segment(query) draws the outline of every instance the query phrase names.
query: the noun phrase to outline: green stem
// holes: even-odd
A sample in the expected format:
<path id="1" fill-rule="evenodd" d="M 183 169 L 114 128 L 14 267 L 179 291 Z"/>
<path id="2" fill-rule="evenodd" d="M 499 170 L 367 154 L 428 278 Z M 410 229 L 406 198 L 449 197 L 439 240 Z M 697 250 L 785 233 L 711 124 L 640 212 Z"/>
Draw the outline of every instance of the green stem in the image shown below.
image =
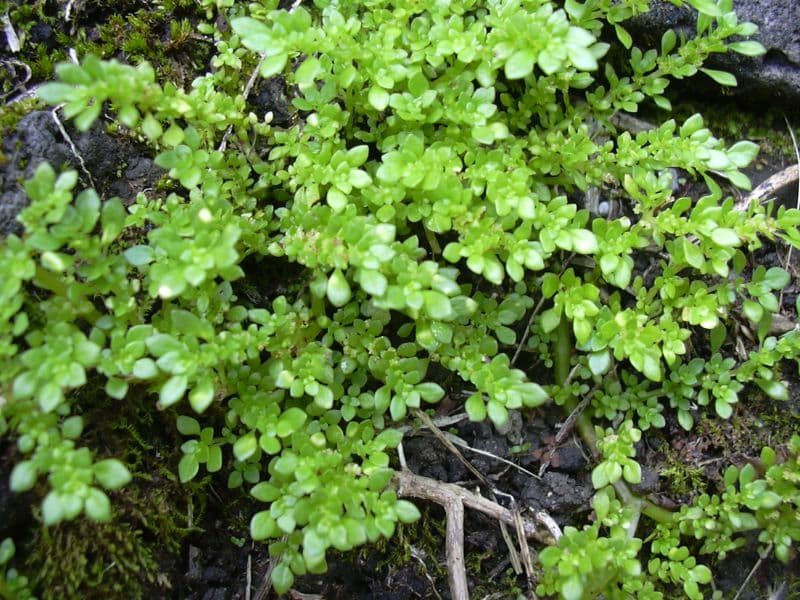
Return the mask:
<path id="1" fill-rule="evenodd" d="M 554 361 L 555 381 L 557 385 L 562 386 L 567 382 L 570 370 L 572 351 L 572 339 L 568 320 L 563 314 L 561 320 L 556 330 Z M 672 513 L 667 510 L 639 497 L 632 493 L 624 481 L 620 480 L 614 484 L 614 488 L 621 501 L 628 506 L 639 505 L 642 513 L 658 523 L 667 523 L 672 521 Z M 593 457 L 598 457 L 597 440 L 594 427 L 586 414 L 582 412 L 576 419 L 575 425 L 583 441 L 589 447 Z M 578 404 L 578 399 L 570 394 L 565 401 L 564 408 L 567 414 L 571 414 Z"/>

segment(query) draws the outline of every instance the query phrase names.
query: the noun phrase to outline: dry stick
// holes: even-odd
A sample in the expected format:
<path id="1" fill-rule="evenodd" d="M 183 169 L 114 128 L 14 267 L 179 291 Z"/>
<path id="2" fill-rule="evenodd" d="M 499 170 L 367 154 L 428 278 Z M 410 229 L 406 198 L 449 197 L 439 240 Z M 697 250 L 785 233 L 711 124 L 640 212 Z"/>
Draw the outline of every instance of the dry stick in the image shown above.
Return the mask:
<path id="1" fill-rule="evenodd" d="M 446 550 L 448 570 L 448 580 L 453 600 L 469 600 L 469 594 L 465 567 L 463 547 L 464 537 L 463 529 L 464 511 L 463 504 L 460 499 L 452 498 L 443 504 L 446 515 Z"/>
<path id="2" fill-rule="evenodd" d="M 62 104 L 57 106 L 51 111 L 51 115 L 59 130 L 62 136 L 69 146 L 72 153 L 77 159 L 82 170 L 87 177 L 91 187 L 96 189 L 96 187 L 91 174 L 88 169 L 83 158 L 78 151 L 73 141 L 67 132 L 56 112 L 64 105 Z"/>
<path id="3" fill-rule="evenodd" d="M 784 114 L 784 118 L 792 140 L 797 162 L 796 168 L 794 170 L 795 176 L 798 180 L 798 190 L 797 195 L 796 208 L 800 210 L 800 149 L 798 149 L 798 143 L 788 118 Z M 783 269 L 786 269 L 790 263 L 792 254 L 793 247 L 790 243 Z M 778 306 L 782 307 L 784 290 L 781 290 L 779 297 Z"/>
<path id="4" fill-rule="evenodd" d="M 524 330 L 521 338 L 514 355 L 511 360 L 511 365 L 513 366 L 518 358 L 530 332 L 531 327 L 534 319 L 542 307 L 545 299 L 543 296 L 537 304 L 530 316 Z"/>
<path id="5" fill-rule="evenodd" d="M 494 487 L 484 476 L 484 475 L 473 466 L 438 427 L 433 422 L 427 414 L 416 408 L 415 413 L 450 452 L 454 454 L 459 460 L 490 492 L 494 498 L 495 492 Z M 521 574 L 522 566 L 518 554 L 505 525 L 506 524 L 500 523 L 501 534 L 507 546 L 512 563 L 516 572 Z"/>
<path id="6" fill-rule="evenodd" d="M 393 479 L 398 495 L 432 501 L 443 506 L 457 498 L 466 507 L 477 510 L 498 521 L 513 526 L 515 522 L 514 514 L 508 509 L 491 500 L 455 484 L 434 480 L 414 473 L 410 471 L 397 471 Z M 549 531 L 545 531 L 530 520 L 522 518 L 522 528 L 526 538 L 535 540 L 546 545 L 552 545 L 556 542 Z"/>
<path id="7" fill-rule="evenodd" d="M 246 575 L 246 579 L 245 600 L 251 600 L 252 573 L 252 557 L 250 553 L 248 553 L 247 566 Z"/>
<path id="8" fill-rule="evenodd" d="M 758 559 L 746 577 L 733 599 L 733 600 L 737 600 L 741 595 L 748 584 L 760 566 L 763 561 L 763 557 L 759 557 Z M 773 544 L 771 542 L 768 547 L 765 556 L 771 552 Z"/>
<path id="9" fill-rule="evenodd" d="M 741 200 L 734 204 L 734 209 L 739 210 L 746 210 L 752 201 L 761 201 L 767 198 L 777 191 L 797 181 L 800 177 L 800 164 L 796 164 L 788 167 L 774 174 L 764 181 L 749 194 Z M 792 137 L 794 141 L 794 134 L 792 131 Z"/>
<path id="10" fill-rule="evenodd" d="M 262 53 L 258 63 L 250 76 L 243 91 L 243 97 L 245 100 L 248 98 L 254 84 L 257 76 L 266 57 L 266 53 Z M 219 153 L 225 151 L 227 144 L 227 140 L 233 129 L 233 125 L 229 125 L 225 132 L 218 148 Z"/>

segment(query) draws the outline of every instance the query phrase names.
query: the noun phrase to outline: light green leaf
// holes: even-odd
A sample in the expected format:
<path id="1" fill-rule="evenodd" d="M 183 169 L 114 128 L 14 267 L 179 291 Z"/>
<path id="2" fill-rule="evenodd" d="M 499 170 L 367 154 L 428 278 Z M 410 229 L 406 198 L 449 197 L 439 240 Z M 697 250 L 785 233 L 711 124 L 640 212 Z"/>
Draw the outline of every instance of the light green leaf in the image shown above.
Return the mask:
<path id="1" fill-rule="evenodd" d="M 260 75 L 264 78 L 270 78 L 283 71 L 288 61 L 288 53 L 283 52 L 274 55 L 265 57 L 265 58 L 261 66 Z"/>
<path id="2" fill-rule="evenodd" d="M 332 305 L 338 307 L 344 306 L 350 300 L 352 292 L 349 284 L 347 280 L 340 269 L 335 269 L 329 278 L 326 291 L 327 296 Z"/>
<path id="3" fill-rule="evenodd" d="M 244 436 L 237 439 L 233 446 L 233 453 L 236 459 L 243 462 L 252 456 L 258 448 L 258 443 L 255 434 L 251 432 Z"/>
<path id="4" fill-rule="evenodd" d="M 516 52 L 509 57 L 505 65 L 505 74 L 508 79 L 520 79 L 525 77 L 532 72 L 537 57 L 535 51 L 531 49 L 525 49 Z"/>
<path id="5" fill-rule="evenodd" d="M 278 436 L 284 438 L 299 430 L 304 424 L 307 418 L 307 414 L 301 409 L 296 407 L 292 407 L 283 412 L 277 422 L 275 431 Z"/>
<path id="6" fill-rule="evenodd" d="M 285 594 L 291 587 L 294 582 L 294 576 L 288 565 L 281 561 L 275 568 L 272 573 L 271 578 L 274 589 L 279 594 Z"/>
<path id="7" fill-rule="evenodd" d="M 378 86 L 373 86 L 368 93 L 368 101 L 370 105 L 378 111 L 382 111 L 386 109 L 389 103 L 390 96 L 389 92 Z"/>
<path id="8" fill-rule="evenodd" d="M 97 522 L 107 522 L 111 520 L 111 505 L 108 496 L 101 490 L 94 488 L 90 488 L 85 499 L 85 511 L 88 517 Z"/>
<path id="9" fill-rule="evenodd" d="M 592 254 L 598 252 L 598 243 L 594 234 L 588 230 L 582 229 L 575 229 L 570 232 L 573 248 L 575 252 L 583 254 Z"/>
<path id="10" fill-rule="evenodd" d="M 737 81 L 734 75 L 728 72 L 724 71 L 705 68 L 699 70 L 707 75 L 716 82 L 724 86 L 737 86 Z"/>
<path id="11" fill-rule="evenodd" d="M 765 47 L 759 42 L 752 40 L 736 42 L 727 45 L 728 49 L 738 53 L 739 54 L 752 57 L 765 55 L 766 51 Z"/>
<path id="12" fill-rule="evenodd" d="M 189 401 L 190 405 L 195 412 L 199 414 L 204 412 L 210 405 L 214 398 L 214 386 L 211 378 L 203 378 L 197 383 L 189 393 Z"/>
<path id="13" fill-rule="evenodd" d="M 11 490 L 18 493 L 30 490 L 36 482 L 38 475 L 37 470 L 33 461 L 27 460 L 16 464 L 11 472 L 10 483 Z"/>
<path id="14" fill-rule="evenodd" d="M 452 318 L 453 314 L 452 306 L 449 298 L 440 292 L 429 290 L 423 292 L 425 307 L 427 313 L 431 318 L 439 320 L 446 320 Z"/>
<path id="15" fill-rule="evenodd" d="M 395 506 L 395 511 L 400 522 L 405 523 L 411 523 L 421 519 L 421 514 L 415 505 L 409 501 L 400 499 L 397 502 Z"/>
<path id="16" fill-rule="evenodd" d="M 477 393 L 471 395 L 465 403 L 465 410 L 471 422 L 480 422 L 486 419 L 487 415 L 486 407 L 481 394 Z"/>
<path id="17" fill-rule="evenodd" d="M 253 540 L 258 541 L 273 537 L 278 534 L 278 529 L 274 518 L 271 516 L 269 511 L 260 511 L 252 517 L 250 525 L 250 533 Z"/>
<path id="18" fill-rule="evenodd" d="M 185 375 L 174 375 L 164 383 L 159 394 L 159 405 L 163 408 L 171 406 L 180 400 L 183 396 L 187 388 L 188 380 Z"/>
<path id="19" fill-rule="evenodd" d="M 734 230 L 729 228 L 716 228 L 711 234 L 711 238 L 715 244 L 725 247 L 735 247 L 741 245 L 741 240 Z"/>
<path id="20" fill-rule="evenodd" d="M 131 481 L 132 477 L 131 473 L 123 463 L 117 459 L 112 458 L 99 461 L 95 464 L 93 468 L 96 480 L 106 489 L 111 490 L 119 489 Z"/>
<path id="21" fill-rule="evenodd" d="M 186 454 L 181 459 L 178 466 L 179 480 L 180 478 L 181 483 L 185 483 L 193 479 L 199 471 L 199 463 L 194 454 Z"/>

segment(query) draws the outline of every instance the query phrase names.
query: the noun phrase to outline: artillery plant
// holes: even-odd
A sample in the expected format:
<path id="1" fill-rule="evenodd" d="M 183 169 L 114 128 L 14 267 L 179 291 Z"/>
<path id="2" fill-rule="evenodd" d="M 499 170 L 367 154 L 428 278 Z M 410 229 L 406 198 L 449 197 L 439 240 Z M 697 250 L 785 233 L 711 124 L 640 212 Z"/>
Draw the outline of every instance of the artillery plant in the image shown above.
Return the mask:
<path id="1" fill-rule="evenodd" d="M 749 256 L 767 240 L 800 244 L 800 212 L 755 204 L 737 211 L 721 186 L 750 186 L 742 170 L 757 154 L 756 144 L 718 140 L 697 115 L 634 135 L 613 126 L 615 114 L 649 106 L 670 110 L 665 92 L 671 78 L 709 77 L 725 86 L 736 83 L 732 75 L 702 66 L 712 52 L 763 53 L 752 24 L 738 22 L 729 0 L 686 0 L 699 11 L 696 36 L 686 39 L 668 31 L 657 48 L 638 49 L 625 30 L 625 20 L 648 9 L 649 1 L 506 0 L 436 2 L 325 0 L 278 10 L 276 0 L 251 3 L 217 2 L 225 32 L 203 26 L 218 42 L 212 70 L 185 90 L 156 79 L 148 63 L 133 67 L 87 55 L 80 64 L 63 64 L 38 94 L 84 131 L 108 111 L 122 130 L 149 143 L 172 183 L 126 204 L 77 187 L 77 173 L 42 165 L 25 186 L 32 204 L 19 215 L 26 233 L 5 238 L 0 249 L 0 427 L 17 441 L 20 458 L 10 478 L 14 490 L 40 492 L 46 525 L 84 515 L 102 521 L 112 518 L 107 491 L 125 485 L 131 477 L 123 464 L 80 445 L 83 421 L 76 401 L 118 403 L 133 393 L 152 392 L 154 409 L 175 411 L 177 430 L 186 437 L 177 471 L 184 482 L 203 472 L 225 471 L 230 487 L 244 486 L 264 507 L 252 516 L 251 537 L 269 542 L 275 589 L 284 593 L 298 574 L 324 572 L 328 549 L 346 550 L 393 533 L 397 523 L 419 518 L 416 507 L 393 492 L 391 458 L 410 410 L 439 402 L 449 390 L 466 393 L 468 417 L 504 426 L 511 411 L 558 404 L 570 412 L 588 392 L 593 395 L 577 426 L 597 455 L 593 525 L 568 529 L 558 545 L 542 552 L 542 594 L 659 597 L 676 582 L 693 599 L 711 578 L 702 554 L 727 552 L 741 542 L 726 535 L 758 528 L 764 546 L 786 561 L 798 536 L 798 440 L 784 463 L 766 449 L 767 474 L 761 480 L 748 470 L 726 475 L 723 495 L 706 495 L 674 515 L 630 493 L 642 475 L 634 446 L 646 429 L 664 427 L 670 414 L 689 431 L 700 414 L 730 418 L 744 389 L 785 400 L 778 366 L 800 348 L 797 332 L 770 338 L 770 322 L 790 275 L 779 267 L 752 269 Z M 293 122 L 282 128 L 244 92 L 254 68 L 259 78 L 284 82 Z M 592 186 L 622 202 L 623 217 L 601 217 L 581 207 L 582 193 Z M 701 198 L 676 197 L 675 169 L 705 182 L 709 192 Z M 753 331 L 759 342 L 747 359 L 734 355 L 732 327 L 736 322 Z M 658 523 L 650 539 L 636 537 L 640 511 Z M 283 292 L 263 273 L 287 274 Z M 103 388 L 98 398 L 82 392 L 91 381 Z"/>

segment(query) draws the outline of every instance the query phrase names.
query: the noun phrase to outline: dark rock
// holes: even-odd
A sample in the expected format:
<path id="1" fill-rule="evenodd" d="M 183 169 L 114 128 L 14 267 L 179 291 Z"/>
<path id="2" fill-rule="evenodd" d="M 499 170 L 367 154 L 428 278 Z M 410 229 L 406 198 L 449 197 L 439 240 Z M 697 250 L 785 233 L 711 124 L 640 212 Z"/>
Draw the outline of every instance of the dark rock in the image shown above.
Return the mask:
<path id="1" fill-rule="evenodd" d="M 30 42 L 37 45 L 43 45 L 45 48 L 50 49 L 54 48 L 56 44 L 55 33 L 54 29 L 49 25 L 43 22 L 39 22 L 32 26 L 28 33 Z"/>
<path id="2" fill-rule="evenodd" d="M 58 173 L 67 168 L 77 169 L 81 180 L 76 189 L 81 190 L 90 185 L 78 160 L 64 139 L 49 111 L 34 111 L 20 119 L 16 131 L 2 141 L 2 152 L 8 162 L 0 167 L 0 234 L 21 233 L 22 229 L 15 216 L 29 203 L 21 184 L 32 177 L 37 167 L 44 162 L 49 162 Z M 138 192 L 155 185 L 165 172 L 148 157 L 141 155 L 141 150 L 125 138 L 112 136 L 105 132 L 103 124 L 99 121 L 88 132 L 77 132 L 66 126 L 76 148 L 102 197 L 117 196 L 130 203 Z"/>
<path id="3" fill-rule="evenodd" d="M 202 596 L 202 600 L 226 600 L 228 597 L 227 590 L 223 588 L 211 588 L 206 591 Z"/>
<path id="4" fill-rule="evenodd" d="M 535 509 L 543 509 L 561 523 L 574 520 L 574 513 L 581 509 L 588 507 L 588 502 L 592 494 L 592 489 L 584 483 L 568 475 L 548 470 L 544 475 L 541 480 L 531 479 L 522 493 L 522 498 Z"/>
<path id="5" fill-rule="evenodd" d="M 551 464 L 551 468 L 554 470 L 571 473 L 581 472 L 586 469 L 588 462 L 578 447 L 571 443 L 571 444 L 558 448 L 555 454 L 557 458 Z"/>
<path id="6" fill-rule="evenodd" d="M 762 57 L 747 57 L 731 52 L 711 55 L 706 66 L 731 72 L 736 76 L 739 85 L 724 92 L 750 103 L 757 101 L 769 101 L 770 106 L 780 105 L 789 110 L 796 111 L 800 100 L 800 3 L 796 0 L 734 0 L 734 8 L 740 21 L 750 21 L 758 25 L 760 31 L 752 38 L 761 42 L 768 52 Z M 653 5 L 650 11 L 629 21 L 626 26 L 634 38 L 636 44 L 644 49 L 659 48 L 661 36 L 668 29 L 674 29 L 676 33 L 691 37 L 695 36 L 696 12 L 686 7 L 679 8 L 667 2 L 661 2 Z M 697 74 L 686 83 L 687 90 L 697 94 L 711 93 L 721 95 L 718 85 L 703 74 Z"/>
<path id="7" fill-rule="evenodd" d="M 659 490 L 659 474 L 652 469 L 643 466 L 642 471 L 642 477 L 640 483 L 632 486 L 631 488 L 633 492 L 640 495 L 644 495 L 654 493 Z"/>

